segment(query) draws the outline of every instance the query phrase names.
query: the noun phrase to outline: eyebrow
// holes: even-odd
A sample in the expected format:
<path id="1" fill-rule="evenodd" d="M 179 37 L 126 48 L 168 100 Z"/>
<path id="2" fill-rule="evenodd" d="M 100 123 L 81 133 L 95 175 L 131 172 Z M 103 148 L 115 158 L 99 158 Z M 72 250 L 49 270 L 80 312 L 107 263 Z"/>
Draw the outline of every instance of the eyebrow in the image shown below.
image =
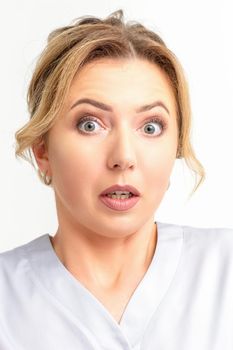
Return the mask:
<path id="1" fill-rule="evenodd" d="M 112 107 L 101 102 L 88 98 L 83 98 L 78 100 L 72 105 L 71 109 L 72 109 L 78 105 L 86 103 L 94 106 L 105 111 L 108 111 L 113 112 Z M 168 109 L 164 103 L 162 101 L 158 100 L 150 104 L 144 105 L 136 109 L 136 112 L 139 113 L 150 110 L 155 107 L 158 106 L 163 107 L 167 112 L 170 116 L 170 113 Z"/>

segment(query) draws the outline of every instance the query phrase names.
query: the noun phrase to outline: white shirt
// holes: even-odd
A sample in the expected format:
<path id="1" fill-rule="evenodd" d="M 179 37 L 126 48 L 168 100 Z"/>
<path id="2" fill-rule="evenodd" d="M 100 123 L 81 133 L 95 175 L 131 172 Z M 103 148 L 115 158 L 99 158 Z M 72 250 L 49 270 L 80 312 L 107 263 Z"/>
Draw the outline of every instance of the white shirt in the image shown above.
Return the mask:
<path id="1" fill-rule="evenodd" d="M 49 234 L 45 234 L 24 245 L 0 254 L 0 350 L 7 350 L 143 350 L 233 350 L 233 230 L 222 228 L 198 228 L 157 222 L 158 238 L 156 250 L 149 268 L 130 299 L 119 324 L 95 296 L 78 281 L 64 266 L 57 257 L 49 238 Z"/>

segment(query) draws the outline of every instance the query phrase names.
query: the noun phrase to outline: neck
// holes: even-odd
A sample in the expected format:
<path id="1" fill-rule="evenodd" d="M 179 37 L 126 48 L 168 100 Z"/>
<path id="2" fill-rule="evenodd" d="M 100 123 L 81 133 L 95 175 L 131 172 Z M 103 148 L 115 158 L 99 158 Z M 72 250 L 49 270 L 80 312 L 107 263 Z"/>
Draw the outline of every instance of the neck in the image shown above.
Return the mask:
<path id="1" fill-rule="evenodd" d="M 157 225 L 152 221 L 144 225 L 140 230 L 122 238 L 113 238 L 102 236 L 92 232 L 88 234 L 80 229 L 66 229 L 60 224 L 55 236 L 51 238 L 51 242 L 57 255 L 65 267 L 80 281 L 87 286 L 92 286 L 92 288 L 101 288 L 106 291 L 114 290 L 120 286 L 132 283 L 131 279 L 136 280 L 141 278 L 147 270 L 151 262 L 155 252 L 157 241 Z"/>

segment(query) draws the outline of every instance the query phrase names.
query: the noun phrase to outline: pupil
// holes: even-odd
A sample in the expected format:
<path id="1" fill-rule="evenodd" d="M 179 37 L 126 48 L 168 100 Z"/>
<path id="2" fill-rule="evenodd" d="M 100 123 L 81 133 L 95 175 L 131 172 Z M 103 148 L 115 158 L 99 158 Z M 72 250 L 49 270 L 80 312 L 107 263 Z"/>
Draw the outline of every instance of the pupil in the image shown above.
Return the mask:
<path id="1" fill-rule="evenodd" d="M 155 128 L 151 125 L 147 126 L 147 129 L 148 131 L 153 133 L 154 129 Z"/>
<path id="2" fill-rule="evenodd" d="M 93 124 L 89 122 L 87 125 L 86 123 L 87 127 L 86 129 L 88 129 L 88 131 L 93 130 Z"/>

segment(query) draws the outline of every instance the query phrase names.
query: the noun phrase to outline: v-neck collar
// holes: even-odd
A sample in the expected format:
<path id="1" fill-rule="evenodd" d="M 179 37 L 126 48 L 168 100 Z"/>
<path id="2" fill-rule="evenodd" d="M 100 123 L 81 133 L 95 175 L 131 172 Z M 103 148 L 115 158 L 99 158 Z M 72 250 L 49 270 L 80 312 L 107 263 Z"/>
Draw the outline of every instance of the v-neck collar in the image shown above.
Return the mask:
<path id="1" fill-rule="evenodd" d="M 34 277 L 39 281 L 42 288 L 46 288 L 53 299 L 55 298 L 62 306 L 67 308 L 78 321 L 80 323 L 96 337 L 98 342 L 106 349 L 112 348 L 112 340 L 116 339 L 117 344 L 126 350 L 134 348 L 140 343 L 147 326 L 166 293 L 172 281 L 175 274 L 181 253 L 183 240 L 183 231 L 182 226 L 157 222 L 157 245 L 152 260 L 148 269 L 132 295 L 124 311 L 124 313 L 119 324 L 101 302 L 77 279 L 68 271 L 59 259 L 54 250 L 48 233 L 39 237 L 25 246 L 26 252 L 26 257 L 34 273 Z"/>

